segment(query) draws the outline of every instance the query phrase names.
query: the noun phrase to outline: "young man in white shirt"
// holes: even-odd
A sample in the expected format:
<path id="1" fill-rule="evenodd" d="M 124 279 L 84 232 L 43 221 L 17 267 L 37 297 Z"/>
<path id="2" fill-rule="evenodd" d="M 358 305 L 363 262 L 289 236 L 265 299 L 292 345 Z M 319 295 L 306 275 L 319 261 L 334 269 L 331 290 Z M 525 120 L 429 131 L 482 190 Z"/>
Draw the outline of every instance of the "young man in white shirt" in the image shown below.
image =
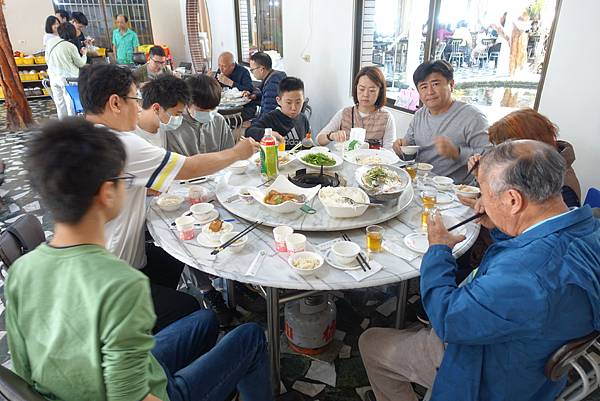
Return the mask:
<path id="1" fill-rule="evenodd" d="M 140 106 L 137 90 L 132 73 L 127 69 L 112 65 L 91 65 L 82 69 L 79 78 L 80 99 L 88 121 L 106 126 L 117 132 L 125 148 L 127 155 L 125 173 L 132 173 L 135 177 L 132 188 L 128 190 L 128 197 L 121 214 L 106 226 L 107 236 L 107 248 L 128 263 L 144 272 L 147 260 L 145 250 L 145 221 L 146 209 L 145 204 L 146 188 L 164 193 L 174 179 L 185 179 L 208 175 L 225 168 L 236 161 L 249 158 L 259 147 L 258 143 L 249 139 L 240 142 L 232 148 L 221 152 L 185 157 L 150 144 L 131 132 L 135 130 Z M 199 308 L 191 302 L 188 295 L 162 285 L 158 285 L 150 274 L 153 300 L 157 315 L 157 322 L 155 332 Z M 163 269 L 171 269 L 170 265 Z"/>

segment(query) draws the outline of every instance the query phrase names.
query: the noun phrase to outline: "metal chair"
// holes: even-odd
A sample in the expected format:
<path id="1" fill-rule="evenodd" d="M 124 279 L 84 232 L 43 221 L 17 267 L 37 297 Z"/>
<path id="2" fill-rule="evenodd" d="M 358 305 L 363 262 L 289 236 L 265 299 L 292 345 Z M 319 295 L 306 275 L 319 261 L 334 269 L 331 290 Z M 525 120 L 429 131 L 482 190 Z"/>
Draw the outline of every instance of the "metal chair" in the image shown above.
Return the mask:
<path id="1" fill-rule="evenodd" d="M 29 385 L 26 381 L 10 370 L 0 365 L 0 394 L 3 400 L 14 401 L 45 401 L 45 398 L 43 397 Z"/>
<path id="2" fill-rule="evenodd" d="M 436 49 L 434 55 L 434 60 L 438 60 L 442 59 L 444 51 L 446 47 L 446 42 L 441 41 L 436 45 Z"/>
<path id="3" fill-rule="evenodd" d="M 598 340 L 600 337 L 600 332 L 595 331 L 588 335 L 565 344 L 552 355 L 546 364 L 544 369 L 544 373 L 546 377 L 553 381 L 558 381 L 573 368 L 579 376 L 577 379 L 567 386 L 559 396 L 556 401 L 578 401 L 582 400 L 593 391 L 600 387 L 600 344 Z"/>
<path id="4" fill-rule="evenodd" d="M 44 231 L 40 222 L 33 214 L 26 214 L 8 227 L 0 236 L 0 259 L 7 270 L 20 256 L 21 256 L 34 249 L 46 239 Z"/>
<path id="5" fill-rule="evenodd" d="M 448 62 L 453 63 L 453 61 L 457 61 L 457 67 L 463 66 L 462 65 L 464 61 L 464 52 L 460 50 L 461 45 L 463 40 L 461 39 L 452 39 L 450 45 L 452 50 L 450 53 Z"/>

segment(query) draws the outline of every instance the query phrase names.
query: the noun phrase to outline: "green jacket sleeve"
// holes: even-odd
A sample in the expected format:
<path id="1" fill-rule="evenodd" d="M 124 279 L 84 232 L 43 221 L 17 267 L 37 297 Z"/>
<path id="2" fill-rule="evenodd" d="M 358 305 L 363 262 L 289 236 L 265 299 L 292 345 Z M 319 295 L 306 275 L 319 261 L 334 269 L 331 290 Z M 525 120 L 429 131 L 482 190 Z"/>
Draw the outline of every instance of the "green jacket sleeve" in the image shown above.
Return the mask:
<path id="1" fill-rule="evenodd" d="M 148 379 L 148 371 L 150 352 L 154 345 L 154 339 L 151 332 L 156 317 L 154 312 L 148 282 L 142 278 L 134 282 L 123 283 L 122 287 L 111 291 L 103 308 L 100 316 L 102 365 L 107 399 L 113 401 L 140 400 L 149 394 L 150 390 Z"/>

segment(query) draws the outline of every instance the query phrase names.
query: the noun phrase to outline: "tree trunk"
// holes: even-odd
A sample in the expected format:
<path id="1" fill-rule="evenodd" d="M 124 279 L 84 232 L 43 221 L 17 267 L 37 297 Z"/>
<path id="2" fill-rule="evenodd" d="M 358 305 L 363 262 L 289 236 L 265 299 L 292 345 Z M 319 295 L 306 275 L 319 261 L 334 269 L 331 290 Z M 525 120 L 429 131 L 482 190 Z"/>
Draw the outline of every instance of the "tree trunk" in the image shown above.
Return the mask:
<path id="1" fill-rule="evenodd" d="M 0 85 L 3 90 L 5 98 L 5 104 L 7 111 L 7 125 L 9 130 L 13 131 L 25 129 L 33 123 L 32 112 L 27 101 L 21 80 L 20 80 L 17 67 L 13 56 L 13 52 L 7 28 L 3 10 L 4 0 L 0 0 Z"/>

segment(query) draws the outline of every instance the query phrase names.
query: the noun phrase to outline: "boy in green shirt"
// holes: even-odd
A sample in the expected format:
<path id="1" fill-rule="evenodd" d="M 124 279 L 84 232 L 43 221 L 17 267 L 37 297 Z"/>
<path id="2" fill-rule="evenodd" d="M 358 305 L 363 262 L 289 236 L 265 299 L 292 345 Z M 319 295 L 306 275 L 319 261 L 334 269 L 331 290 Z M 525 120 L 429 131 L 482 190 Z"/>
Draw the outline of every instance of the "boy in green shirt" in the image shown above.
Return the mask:
<path id="1" fill-rule="evenodd" d="M 8 342 L 15 371 L 48 400 L 186 400 L 199 399 L 224 400 L 237 387 L 245 401 L 272 400 L 264 335 L 258 326 L 251 324 L 242 325 L 227 335 L 215 346 L 219 326 L 212 311 L 200 310 L 167 326 L 154 337 L 150 334 L 156 318 L 152 305 L 148 278 L 105 249 L 104 225 L 119 214 L 125 199 L 127 186 L 132 184 L 135 176 L 123 173 L 126 155 L 122 141 L 110 130 L 82 119 L 73 118 L 47 124 L 30 142 L 26 162 L 33 186 L 40 194 L 55 220 L 55 237 L 18 260 L 10 269 L 6 284 Z"/>

